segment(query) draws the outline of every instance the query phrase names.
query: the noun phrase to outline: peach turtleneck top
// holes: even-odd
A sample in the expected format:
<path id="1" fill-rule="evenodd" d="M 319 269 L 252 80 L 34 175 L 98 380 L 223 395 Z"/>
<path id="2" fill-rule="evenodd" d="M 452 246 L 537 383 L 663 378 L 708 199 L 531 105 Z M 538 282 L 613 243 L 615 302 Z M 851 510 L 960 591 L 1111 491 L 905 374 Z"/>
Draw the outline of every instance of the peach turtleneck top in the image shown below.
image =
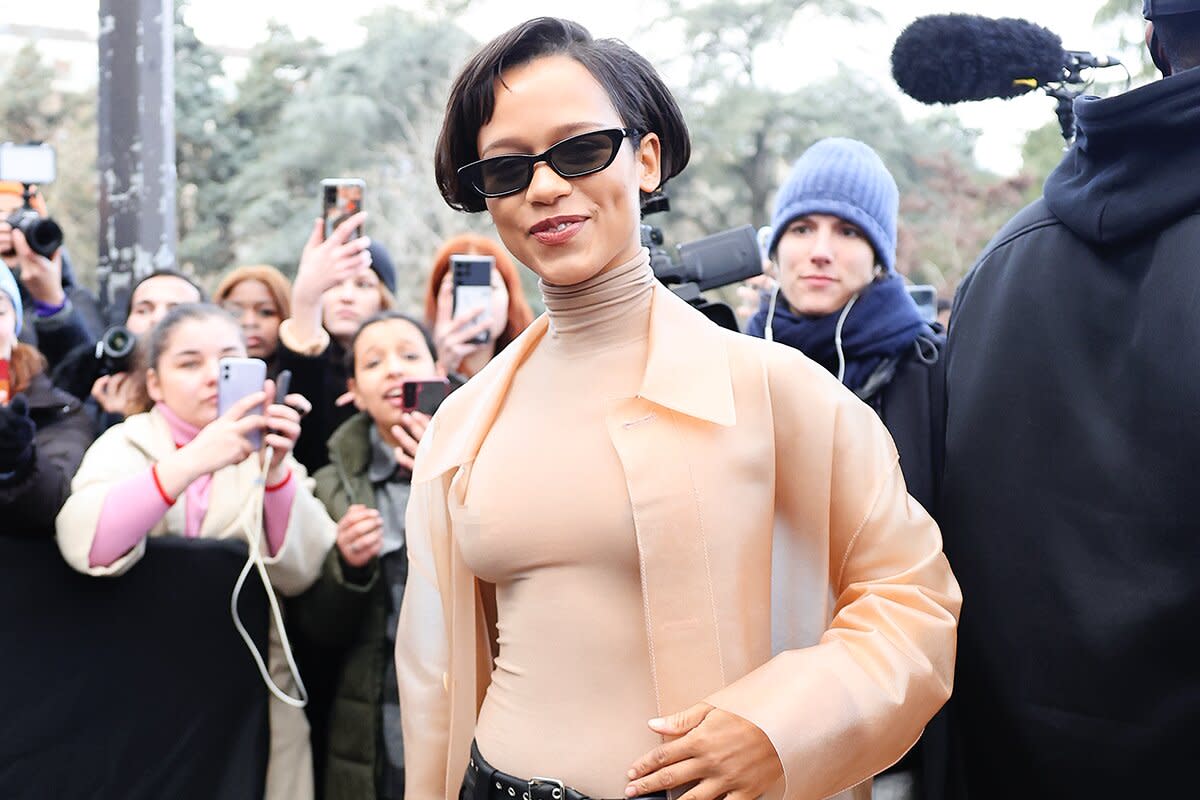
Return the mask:
<path id="1" fill-rule="evenodd" d="M 646 725 L 657 713 L 646 631 L 635 528 L 624 474 L 605 422 L 611 402 L 636 395 L 645 370 L 654 276 L 644 249 L 633 260 L 575 286 L 541 285 L 549 320 L 549 332 L 517 372 L 509 394 L 476 458 L 465 502 L 467 516 L 479 524 L 465 526 L 460 542 L 463 559 L 475 574 L 496 587 L 499 653 L 475 731 L 480 752 L 494 767 L 516 776 L 552 776 L 593 797 L 621 797 L 627 782 L 625 772 L 636 759 L 661 741 Z"/>

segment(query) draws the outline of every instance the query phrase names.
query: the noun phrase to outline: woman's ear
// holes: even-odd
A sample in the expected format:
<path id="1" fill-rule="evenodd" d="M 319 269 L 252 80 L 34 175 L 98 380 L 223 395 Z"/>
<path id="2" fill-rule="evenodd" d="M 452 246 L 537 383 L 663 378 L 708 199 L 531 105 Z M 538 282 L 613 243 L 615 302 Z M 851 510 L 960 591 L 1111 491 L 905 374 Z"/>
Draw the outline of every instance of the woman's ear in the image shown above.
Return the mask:
<path id="1" fill-rule="evenodd" d="M 154 403 L 158 403 L 163 401 L 163 396 L 161 388 L 161 383 L 155 369 L 150 367 L 146 372 L 145 377 L 145 385 L 147 394 Z"/>
<path id="2" fill-rule="evenodd" d="M 365 405 L 356 384 L 355 378 L 351 377 L 347 379 L 347 394 L 351 395 L 352 401 L 355 407 L 360 411 L 366 412 Z"/>
<path id="3" fill-rule="evenodd" d="M 639 187 L 642 192 L 648 194 L 658 189 L 662 182 L 661 171 L 661 142 L 656 133 L 646 133 L 641 137 L 637 151 L 639 174 Z"/>

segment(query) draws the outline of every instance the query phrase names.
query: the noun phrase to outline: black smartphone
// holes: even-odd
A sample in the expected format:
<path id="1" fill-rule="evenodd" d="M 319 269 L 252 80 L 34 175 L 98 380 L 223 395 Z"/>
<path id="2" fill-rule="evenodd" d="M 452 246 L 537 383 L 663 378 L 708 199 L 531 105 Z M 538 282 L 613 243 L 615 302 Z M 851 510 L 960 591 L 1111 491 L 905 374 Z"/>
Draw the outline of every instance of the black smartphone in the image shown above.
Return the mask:
<path id="1" fill-rule="evenodd" d="M 471 310 L 482 307 L 484 311 L 475 322 L 491 322 L 492 318 L 490 309 L 492 288 L 491 279 L 495 261 L 493 256 L 479 255 L 454 254 L 450 257 L 453 280 L 453 312 L 456 317 L 462 311 Z M 490 340 L 490 332 L 485 330 L 469 341 L 480 345 Z"/>
<path id="2" fill-rule="evenodd" d="M 322 218 L 324 222 L 324 238 L 328 238 L 339 224 L 349 217 L 362 210 L 366 183 L 360 178 L 327 178 L 322 181 Z M 360 224 L 350 238 L 356 238 L 363 235 L 363 230 Z"/>
<path id="3" fill-rule="evenodd" d="M 451 390 L 447 379 L 429 379 L 427 380 L 411 380 L 403 383 L 403 406 L 405 411 L 418 411 L 432 417 Z"/>

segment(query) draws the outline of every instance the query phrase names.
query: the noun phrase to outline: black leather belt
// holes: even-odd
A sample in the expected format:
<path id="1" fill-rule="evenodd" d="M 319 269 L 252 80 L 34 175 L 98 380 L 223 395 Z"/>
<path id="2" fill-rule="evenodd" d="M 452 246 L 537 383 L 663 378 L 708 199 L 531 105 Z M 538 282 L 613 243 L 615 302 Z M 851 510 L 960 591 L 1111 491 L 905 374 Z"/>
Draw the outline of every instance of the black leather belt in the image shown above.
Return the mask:
<path id="1" fill-rule="evenodd" d="M 566 785 L 560 779 L 544 777 L 522 779 L 497 770 L 484 760 L 474 742 L 472 742 L 470 760 L 458 800 L 595 800 Z M 634 800 L 666 800 L 666 793 L 642 796 Z"/>

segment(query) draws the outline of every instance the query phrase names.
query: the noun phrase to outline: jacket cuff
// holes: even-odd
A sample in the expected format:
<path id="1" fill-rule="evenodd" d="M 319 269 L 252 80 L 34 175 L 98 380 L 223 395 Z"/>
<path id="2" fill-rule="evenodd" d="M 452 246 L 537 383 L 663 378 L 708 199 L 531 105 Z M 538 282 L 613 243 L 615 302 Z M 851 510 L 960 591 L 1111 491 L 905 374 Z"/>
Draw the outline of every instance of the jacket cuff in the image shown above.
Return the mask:
<path id="1" fill-rule="evenodd" d="M 40 330 L 55 330 L 67 325 L 74 310 L 69 297 L 66 297 L 62 305 L 55 307 L 34 301 L 34 326 Z"/>
<path id="2" fill-rule="evenodd" d="M 294 330 L 293 319 L 287 319 L 280 324 L 278 332 L 280 343 L 289 350 L 300 355 L 313 357 L 318 356 L 330 346 L 330 336 L 323 328 L 319 330 L 316 338 L 311 341 L 303 341 L 298 338 Z"/>

